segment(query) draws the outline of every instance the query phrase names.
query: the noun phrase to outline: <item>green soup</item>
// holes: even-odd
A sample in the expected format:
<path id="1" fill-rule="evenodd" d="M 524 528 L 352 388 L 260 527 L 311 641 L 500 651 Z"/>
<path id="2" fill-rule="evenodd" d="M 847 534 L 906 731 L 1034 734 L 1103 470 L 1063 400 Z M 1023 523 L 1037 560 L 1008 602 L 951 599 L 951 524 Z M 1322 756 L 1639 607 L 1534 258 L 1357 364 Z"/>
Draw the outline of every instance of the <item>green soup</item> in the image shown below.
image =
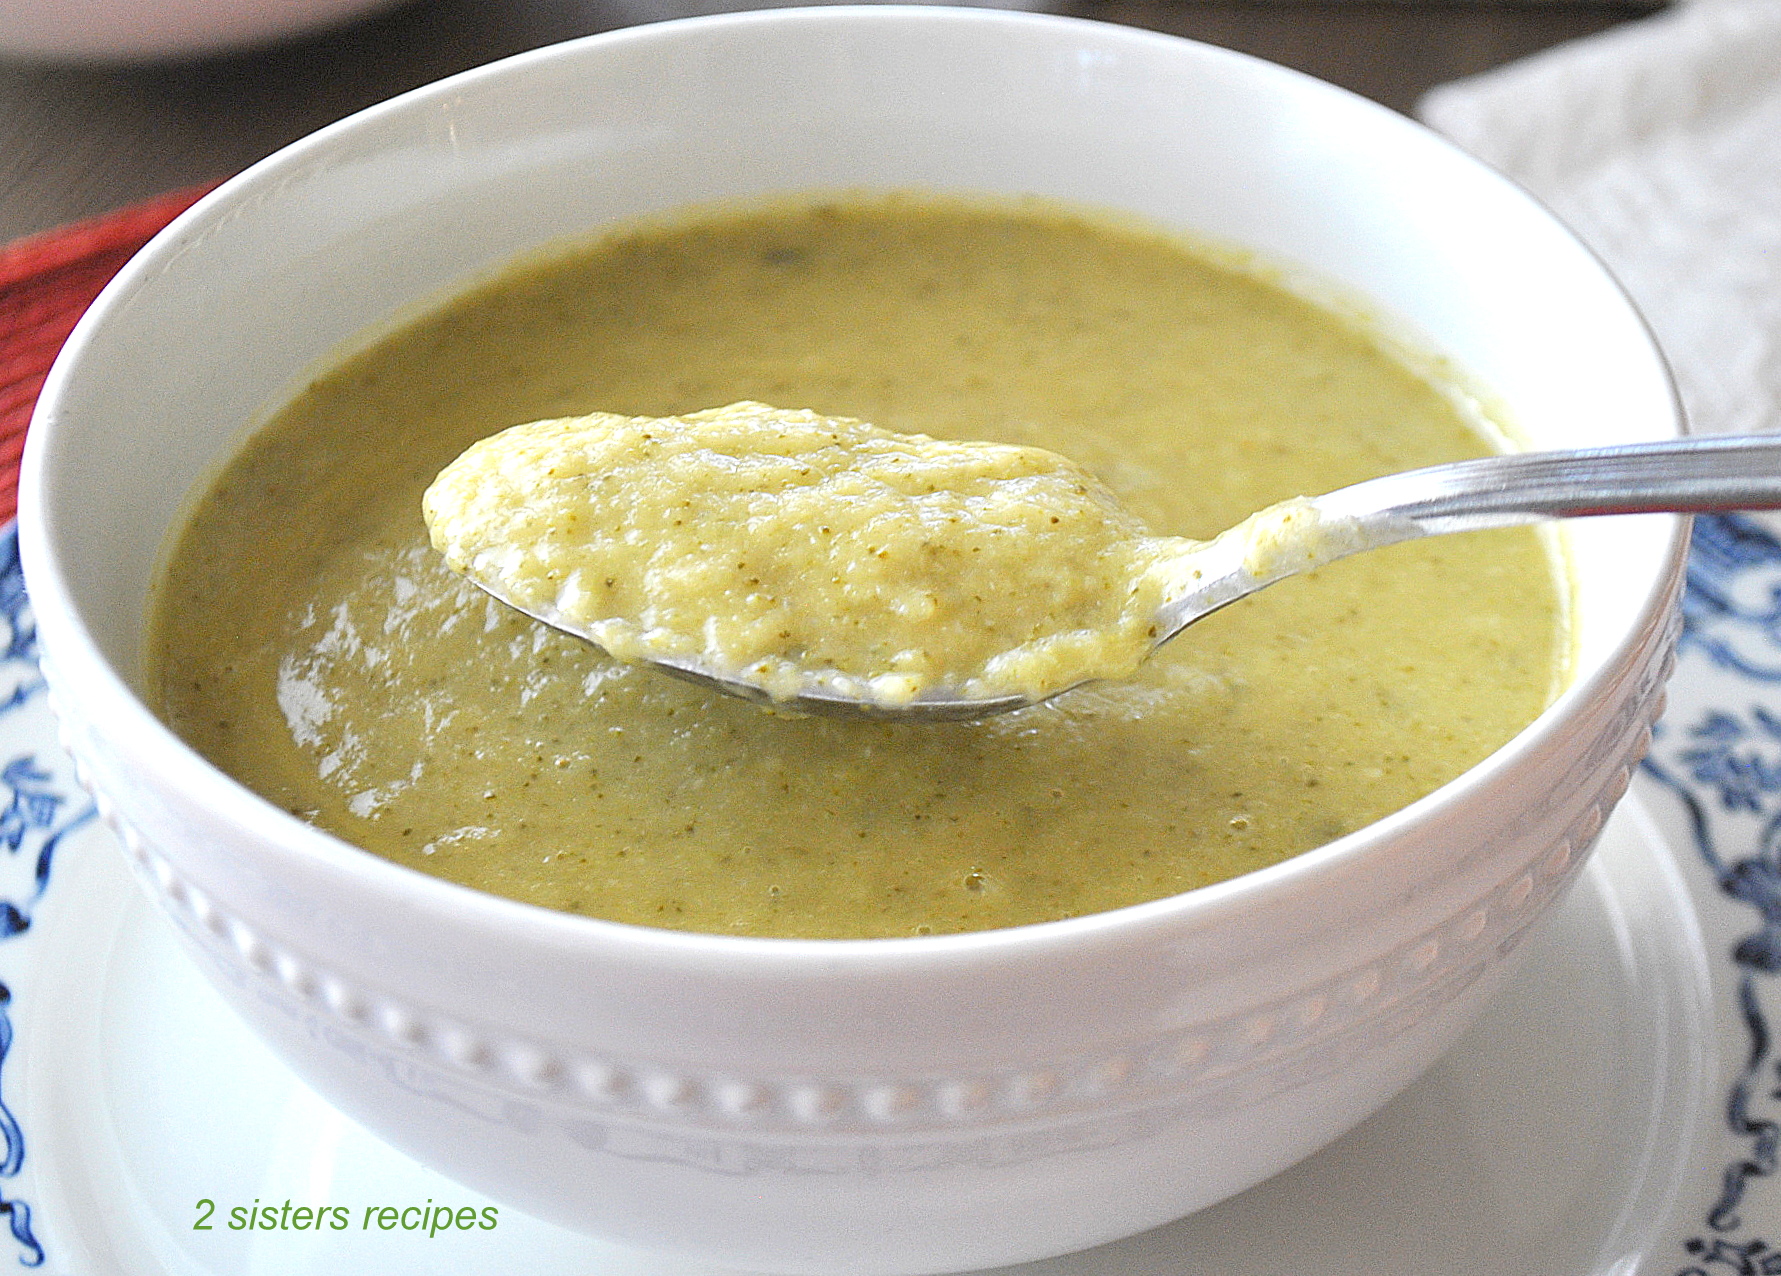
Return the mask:
<path id="1" fill-rule="evenodd" d="M 1540 536 L 1522 528 L 1412 543 L 1342 561 L 1226 609 L 1174 641 L 1129 681 L 1090 684 L 1046 704 L 973 724 L 895 725 L 778 716 L 610 657 L 505 609 L 447 570 L 427 542 L 420 493 L 472 441 L 522 421 L 605 412 L 662 417 L 749 399 L 867 420 L 891 430 L 1049 447 L 1088 468 L 1157 534 L 1206 538 L 1274 501 L 1489 450 L 1450 390 L 1419 377 L 1363 330 L 1250 273 L 1158 236 L 1045 208 L 866 197 L 712 213 L 613 234 L 571 253 L 523 265 L 392 334 L 319 378 L 256 434 L 199 501 L 172 551 L 151 615 L 151 678 L 165 719 L 214 764 L 293 813 L 395 863 L 545 907 L 647 925 L 750 935 L 864 937 L 956 932 L 1063 918 L 1166 896 L 1272 864 L 1372 822 L 1429 792 L 1504 743 L 1544 708 L 1566 672 L 1560 575 Z"/>

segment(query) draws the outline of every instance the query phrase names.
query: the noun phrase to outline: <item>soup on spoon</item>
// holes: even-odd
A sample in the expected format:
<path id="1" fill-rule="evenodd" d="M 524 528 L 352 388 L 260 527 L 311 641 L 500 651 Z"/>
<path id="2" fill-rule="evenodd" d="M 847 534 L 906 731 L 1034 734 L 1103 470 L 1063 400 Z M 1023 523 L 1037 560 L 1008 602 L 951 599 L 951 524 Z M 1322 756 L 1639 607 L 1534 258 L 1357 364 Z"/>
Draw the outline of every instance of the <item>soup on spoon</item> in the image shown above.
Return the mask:
<path id="1" fill-rule="evenodd" d="M 937 688 L 965 700 L 1040 700 L 1089 679 L 1127 676 L 1150 653 L 1156 612 L 1193 541 L 1152 535 L 1098 480 L 1056 453 L 1034 447 L 897 434 L 859 421 L 742 402 L 674 418 L 635 418 L 606 414 L 520 425 L 477 443 L 443 470 L 422 499 L 426 522 L 447 564 L 519 610 L 591 639 L 615 657 L 675 666 L 679 661 L 784 702 L 816 690 L 894 710 Z"/>

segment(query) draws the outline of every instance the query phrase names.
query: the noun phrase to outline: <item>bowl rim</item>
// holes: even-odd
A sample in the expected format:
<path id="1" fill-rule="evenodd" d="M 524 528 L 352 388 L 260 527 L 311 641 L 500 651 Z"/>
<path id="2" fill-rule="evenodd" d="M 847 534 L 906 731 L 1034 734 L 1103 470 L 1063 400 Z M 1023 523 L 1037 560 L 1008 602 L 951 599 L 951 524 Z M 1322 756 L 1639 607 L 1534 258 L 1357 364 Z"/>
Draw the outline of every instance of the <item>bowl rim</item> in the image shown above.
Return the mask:
<path id="1" fill-rule="evenodd" d="M 1671 518 L 1664 556 L 1634 621 L 1593 668 L 1581 671 L 1536 719 L 1490 755 L 1427 795 L 1360 829 L 1267 867 L 1177 894 L 1071 918 L 956 934 L 850 939 L 739 936 L 658 928 L 561 912 L 456 884 L 376 855 L 291 815 L 206 761 L 155 715 L 98 648 L 51 546 L 58 540 L 47 472 L 64 395 L 86 371 L 85 353 L 97 332 L 213 222 L 335 144 L 389 115 L 416 110 L 480 84 L 527 74 L 535 67 L 638 42 L 672 41 L 714 29 L 867 22 L 972 25 L 1077 33 L 1101 42 L 1159 47 L 1244 66 L 1249 74 L 1276 76 L 1370 110 L 1464 159 L 1482 179 L 1531 204 L 1595 265 L 1634 317 L 1668 389 L 1668 414 L 1678 434 L 1688 431 L 1676 382 L 1647 320 L 1597 254 L 1525 188 L 1424 126 L 1347 90 L 1263 59 L 1183 37 L 1095 20 L 1014 10 L 905 4 L 859 4 L 745 11 L 685 18 L 602 32 L 523 52 L 429 83 L 363 109 L 283 147 L 217 187 L 155 237 L 103 290 L 64 345 L 41 391 L 21 462 L 18 524 L 21 558 L 39 628 L 55 649 L 49 663 L 70 678 L 113 739 L 136 741 L 123 752 L 152 762 L 174 789 L 284 858 L 299 858 L 354 879 L 380 898 L 399 899 L 457 925 L 489 932 L 523 929 L 533 941 L 568 950 L 615 949 L 703 965 L 769 964 L 803 970 L 886 962 L 951 964 L 965 958 L 1023 959 L 1092 941 L 1213 923 L 1260 895 L 1313 889 L 1380 846 L 1525 764 L 1618 679 L 1641 641 L 1673 607 L 1683 578 L 1690 523 Z"/>

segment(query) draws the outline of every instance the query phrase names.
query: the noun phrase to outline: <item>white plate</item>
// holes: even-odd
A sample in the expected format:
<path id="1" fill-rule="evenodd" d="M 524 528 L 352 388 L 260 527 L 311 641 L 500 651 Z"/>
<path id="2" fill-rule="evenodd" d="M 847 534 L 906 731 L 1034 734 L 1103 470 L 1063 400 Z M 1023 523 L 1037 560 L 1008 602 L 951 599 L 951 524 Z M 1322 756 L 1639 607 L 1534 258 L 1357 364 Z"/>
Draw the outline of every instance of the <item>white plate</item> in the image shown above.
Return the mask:
<path id="1" fill-rule="evenodd" d="M 1046 1276 L 1470 1276 L 1761 1276 L 1781 1272 L 1781 1202 L 1781 1076 L 1769 1026 L 1781 1026 L 1781 543 L 1751 520 L 1705 520 L 1694 562 L 1684 654 L 1647 777 L 1610 824 L 1577 890 L 1541 933 L 1522 971 L 1482 1020 L 1434 1070 L 1365 1125 L 1292 1171 L 1202 1214 L 1094 1251 L 1011 1270 Z M 594 1242 L 495 1205 L 494 1228 L 438 1234 L 363 1226 L 368 1208 L 494 1205 L 401 1156 L 325 1105 L 240 1027 L 181 952 L 75 787 L 36 681 L 34 641 L 9 531 L 0 540 L 0 926 L 0 1135 L 0 1262 L 71 1276 L 525 1273 L 529 1276 L 691 1276 L 704 1272 Z M 344 1207 L 345 1229 L 230 1229 L 235 1206 Z"/>

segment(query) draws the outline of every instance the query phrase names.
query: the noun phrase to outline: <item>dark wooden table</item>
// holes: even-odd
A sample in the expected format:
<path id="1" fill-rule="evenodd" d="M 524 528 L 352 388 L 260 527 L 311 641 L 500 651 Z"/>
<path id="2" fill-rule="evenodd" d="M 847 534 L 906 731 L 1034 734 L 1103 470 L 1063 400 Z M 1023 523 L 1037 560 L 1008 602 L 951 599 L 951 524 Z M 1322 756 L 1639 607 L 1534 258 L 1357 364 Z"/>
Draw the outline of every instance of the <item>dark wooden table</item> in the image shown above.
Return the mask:
<path id="1" fill-rule="evenodd" d="M 59 66 L 0 60 L 0 241 L 113 208 L 173 187 L 224 176 L 313 129 L 394 93 L 499 57 L 581 34 L 694 13 L 764 6 L 739 0 L 416 0 L 349 27 L 263 50 L 178 64 L 126 67 Z M 1414 0 L 1250 0 L 1046 0 L 1020 6 L 1137 25 L 1209 41 L 1290 65 L 1408 111 L 1428 87 L 1648 13 L 1652 0 L 1525 0 L 1519 3 L 1418 3 Z"/>

